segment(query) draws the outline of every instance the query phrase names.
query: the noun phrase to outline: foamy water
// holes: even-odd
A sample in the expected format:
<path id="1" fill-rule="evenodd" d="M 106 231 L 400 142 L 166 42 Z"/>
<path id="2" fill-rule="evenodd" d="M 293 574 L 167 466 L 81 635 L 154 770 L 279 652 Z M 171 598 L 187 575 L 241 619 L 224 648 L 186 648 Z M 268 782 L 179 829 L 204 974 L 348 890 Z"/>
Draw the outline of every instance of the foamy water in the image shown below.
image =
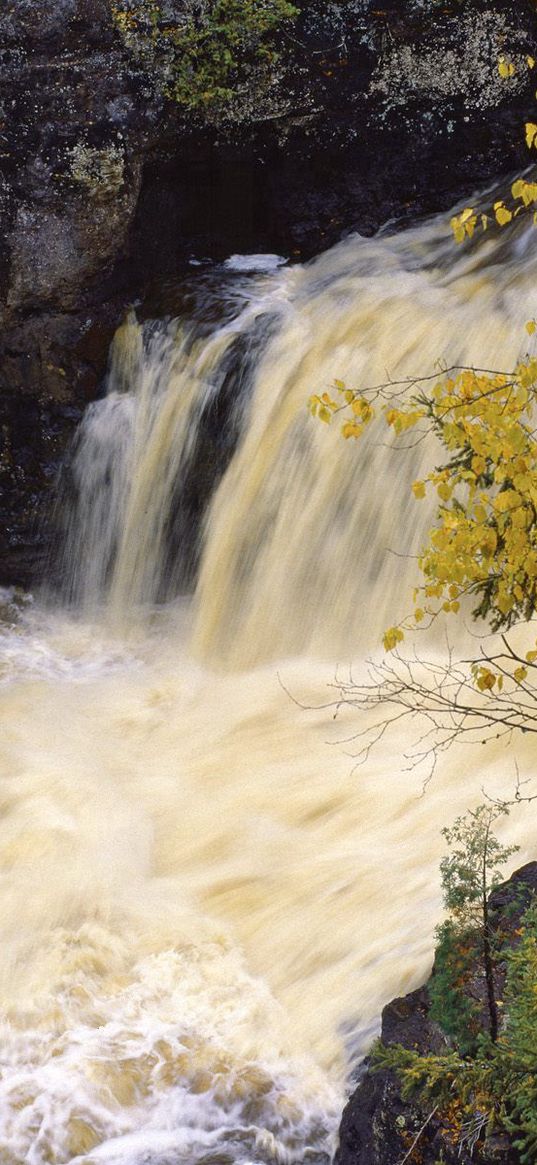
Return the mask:
<path id="1" fill-rule="evenodd" d="M 420 774 L 405 772 L 400 735 L 385 740 L 356 772 L 341 739 L 356 720 L 350 714 L 339 726 L 328 711 L 302 711 L 283 691 L 273 666 L 226 676 L 178 659 L 169 614 L 162 632 L 121 645 L 90 628 L 57 619 L 10 633 L 12 681 L 0 690 L 2 799 L 0 910 L 3 924 L 0 987 L 4 1008 L 0 1097 L 0 1159 L 20 1163 L 117 1161 L 121 1165 L 182 1160 L 285 1161 L 326 1158 L 333 1144 L 349 1061 L 366 1048 L 386 1000 L 417 985 L 428 972 L 439 905 L 440 827 L 481 797 L 482 782 L 494 794 L 514 781 L 513 754 L 504 747 L 451 751 L 424 795 Z M 308 705 L 325 701 L 329 667 L 301 660 L 280 665 L 286 686 Z M 508 819 L 501 836 L 531 846 L 535 815 L 524 809 Z M 523 775 L 531 771 L 532 748 L 526 744 L 516 752 Z"/>
<path id="2" fill-rule="evenodd" d="M 308 416 L 306 398 L 338 376 L 357 388 L 391 376 L 428 372 L 436 358 L 512 366 L 522 348 L 524 321 L 537 313 L 536 247 L 524 231 L 508 247 L 493 238 L 471 253 L 454 253 L 440 220 L 391 239 L 349 240 L 304 269 L 280 270 L 243 290 L 221 327 L 126 322 L 114 345 L 106 397 L 88 410 L 71 456 L 61 597 L 30 603 L 6 593 L 0 604 L 0 800 L 0 996 L 3 1008 L 0 1071 L 0 1160 L 3 1165 L 147 1165 L 328 1162 L 352 1065 L 368 1047 L 385 1002 L 422 982 L 429 972 L 440 907 L 441 828 L 488 794 L 506 797 L 535 767 L 531 738 L 449 750 L 428 786 L 407 758 L 421 731 L 417 721 L 386 733 L 361 766 L 355 766 L 353 736 L 370 722 L 355 708 L 333 716 L 334 670 L 353 661 L 355 678 L 364 677 L 383 628 L 408 607 L 415 566 L 412 558 L 431 516 L 409 497 L 409 485 L 437 453 L 430 445 L 406 452 L 390 448 L 376 430 L 358 450 Z M 194 596 L 177 598 L 181 541 L 174 529 L 178 492 L 196 464 L 196 436 L 232 374 L 236 380 L 228 467 L 204 518 L 199 580 Z M 521 805 L 501 825 L 502 840 L 521 844 L 520 862 L 534 856 L 535 810 Z M 423 639 L 420 653 L 441 660 L 443 641 Z"/>

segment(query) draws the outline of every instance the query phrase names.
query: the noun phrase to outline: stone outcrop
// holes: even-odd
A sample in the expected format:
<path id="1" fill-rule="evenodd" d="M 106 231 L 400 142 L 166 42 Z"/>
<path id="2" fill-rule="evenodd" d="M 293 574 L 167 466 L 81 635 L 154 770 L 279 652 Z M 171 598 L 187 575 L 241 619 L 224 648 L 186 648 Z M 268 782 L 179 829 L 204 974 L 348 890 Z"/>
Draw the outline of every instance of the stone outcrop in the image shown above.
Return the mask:
<path id="1" fill-rule="evenodd" d="M 3 515 L 0 531 L 1 581 L 29 582 L 40 567 L 39 511 L 68 437 L 85 402 L 95 395 L 118 312 L 108 277 L 124 247 L 138 200 L 145 144 L 156 122 L 156 110 L 137 84 L 113 32 L 107 0 L 14 0 L 0 12 L 0 204 L 2 228 L 0 275 L 0 481 Z"/>
<path id="2" fill-rule="evenodd" d="M 456 1122 L 444 1119 L 437 1113 L 428 1119 L 433 1106 L 403 1101 L 398 1077 L 390 1071 L 369 1072 L 366 1061 L 365 1071 L 343 1114 L 335 1165 L 400 1165 L 404 1159 L 411 1165 L 436 1165 L 439 1161 L 449 1165 L 519 1165 L 519 1157 L 505 1135 L 482 1136 L 473 1149 L 462 1141 Z M 446 1038 L 438 1025 L 431 1020 L 428 988 L 424 986 L 404 997 L 390 1002 L 382 1013 L 381 1041 L 386 1045 L 395 1044 L 427 1054 L 440 1054 L 447 1046 Z M 505 943 L 515 942 L 522 915 L 537 893 L 537 861 L 523 867 L 490 896 L 491 923 L 500 931 Z M 496 972 L 496 996 L 501 999 L 505 976 L 501 963 Z"/>
<path id="3" fill-rule="evenodd" d="M 460 194 L 526 161 L 522 121 L 533 109 L 535 83 L 523 62 L 536 48 L 537 19 L 533 2 L 512 5 L 511 0 L 340 0 L 302 0 L 300 20 L 281 37 L 280 60 L 269 83 L 252 67 L 225 115 L 186 115 L 164 96 L 160 76 L 128 49 L 113 21 L 110 0 L 9 0 L 0 11 L 0 483 L 0 582 L 30 582 L 41 573 L 44 542 L 39 516 L 70 433 L 85 403 L 97 394 L 111 334 L 126 303 L 152 295 L 152 285 L 177 280 L 189 257 L 222 258 L 231 251 L 271 249 L 306 258 L 353 229 L 369 233 L 391 217 L 411 217 L 447 206 Z M 512 79 L 501 80 L 496 61 L 506 51 L 518 68 Z M 164 0 L 170 20 L 183 0 Z"/>

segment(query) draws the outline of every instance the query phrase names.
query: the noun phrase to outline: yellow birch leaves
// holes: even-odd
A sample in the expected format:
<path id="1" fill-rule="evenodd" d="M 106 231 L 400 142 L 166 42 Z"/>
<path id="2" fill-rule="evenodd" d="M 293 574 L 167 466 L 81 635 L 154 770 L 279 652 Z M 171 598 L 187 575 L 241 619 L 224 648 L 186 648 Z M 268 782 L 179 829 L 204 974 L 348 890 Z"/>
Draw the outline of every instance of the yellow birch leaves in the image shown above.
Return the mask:
<path id="1" fill-rule="evenodd" d="M 422 624 L 426 627 L 442 612 L 457 614 L 466 595 L 471 597 L 474 616 L 485 618 L 494 629 L 507 628 L 516 621 L 528 620 L 537 614 L 537 431 L 535 414 L 537 401 L 537 358 L 528 356 L 510 375 L 478 372 L 468 368 L 439 379 L 428 395 L 412 399 L 406 404 L 385 399 L 379 410 L 396 436 L 419 425 L 419 433 L 427 425 L 438 435 L 447 455 L 447 463 L 411 485 L 417 501 L 433 494 L 436 499 L 436 522 L 418 559 L 423 581 L 414 591 L 414 614 L 399 626 L 390 627 L 383 636 L 384 650 L 393 651 L 404 640 L 405 632 Z M 343 411 L 343 437 L 360 436 L 375 414 L 367 393 L 355 393 L 338 380 L 334 387 L 340 401 L 327 394 L 310 398 L 310 410 L 323 420 Z M 489 668 L 480 666 L 473 677 L 479 690 L 486 693 L 503 684 L 503 678 Z M 521 665 L 510 673 L 511 680 L 522 685 L 528 668 Z M 529 668 L 537 658 L 537 650 L 530 650 L 525 657 Z M 529 320 L 525 328 L 530 335 L 537 331 L 537 321 Z M 380 389 L 368 395 L 383 400 Z"/>
<path id="2" fill-rule="evenodd" d="M 366 427 L 374 417 L 374 409 L 368 400 L 360 397 L 351 390 L 348 390 L 342 381 L 334 380 L 334 387 L 341 397 L 339 402 L 331 398 L 329 394 L 313 395 L 309 398 L 308 407 L 313 416 L 316 416 L 325 423 L 330 423 L 333 414 L 349 407 L 353 418 L 346 419 L 342 426 L 342 434 L 345 439 L 360 437 Z"/>
<path id="3" fill-rule="evenodd" d="M 512 186 L 512 195 L 515 200 L 521 199 L 526 208 L 537 201 L 537 183 L 533 182 L 528 182 L 523 179 L 517 179 Z"/>
<path id="4" fill-rule="evenodd" d="M 466 237 L 472 238 L 479 218 L 473 208 L 466 208 L 458 215 L 451 218 L 450 223 L 456 242 L 462 243 Z M 482 222 L 483 229 L 486 229 L 487 221 Z M 485 221 L 487 216 L 482 216 Z"/>
<path id="5" fill-rule="evenodd" d="M 391 627 L 383 634 L 383 646 L 386 651 L 392 651 L 404 638 L 404 633 L 402 629 L 398 627 Z"/>
<path id="6" fill-rule="evenodd" d="M 537 183 L 520 178 L 512 184 L 511 191 L 513 202 L 512 206 L 508 206 L 503 198 L 498 200 L 493 204 L 494 219 L 499 226 L 505 226 L 521 213 L 530 209 L 537 201 Z M 483 231 L 487 230 L 490 220 L 490 215 L 479 213 L 473 208 L 467 207 L 458 215 L 452 216 L 450 224 L 456 243 L 462 243 L 467 238 L 471 238 L 479 225 Z M 537 216 L 534 212 L 534 221 L 537 221 Z M 534 129 L 537 135 L 537 124 Z"/>
<path id="7" fill-rule="evenodd" d="M 325 423 L 330 423 L 333 414 L 338 408 L 338 404 L 325 391 L 322 396 L 316 395 L 311 396 L 309 402 L 309 408 L 313 416 L 316 416 Z"/>
<path id="8" fill-rule="evenodd" d="M 482 374 L 467 369 L 436 384 L 428 405 L 428 417 L 450 457 L 447 465 L 430 473 L 424 481 L 413 483 L 414 496 L 421 499 L 427 491 L 434 490 L 438 499 L 437 522 L 418 561 L 425 581 L 418 590 L 420 622 L 424 614 L 433 619 L 440 610 L 457 612 L 463 595 L 470 594 L 478 601 L 473 614 L 487 618 L 494 628 L 508 626 L 516 619 L 529 619 L 537 608 L 537 441 L 532 418 L 537 381 L 537 361 L 531 359 L 519 365 L 512 376 Z"/>
<path id="9" fill-rule="evenodd" d="M 497 200 L 493 206 L 493 213 L 496 223 L 502 227 L 508 224 L 517 216 L 530 208 L 537 200 L 537 184 L 519 178 L 512 186 L 511 191 L 513 206 L 507 205 L 505 199 Z M 452 216 L 450 223 L 456 243 L 460 244 L 473 235 L 479 225 L 484 231 L 488 228 L 490 216 L 471 207 L 466 207 L 457 215 Z M 511 59 L 503 55 L 498 58 L 497 67 L 501 80 L 510 80 L 517 74 L 517 67 Z M 525 140 L 528 149 L 537 148 L 537 123 L 528 121 L 525 125 Z M 527 55 L 524 62 L 530 71 L 535 68 L 536 62 L 531 55 Z M 537 213 L 534 211 L 534 222 L 537 223 Z M 519 66 L 524 63 L 520 59 Z"/>
<path id="10" fill-rule="evenodd" d="M 499 74 L 502 79 L 508 79 L 515 75 L 516 69 L 512 61 L 508 60 L 503 56 L 499 58 L 498 65 L 498 70 Z"/>

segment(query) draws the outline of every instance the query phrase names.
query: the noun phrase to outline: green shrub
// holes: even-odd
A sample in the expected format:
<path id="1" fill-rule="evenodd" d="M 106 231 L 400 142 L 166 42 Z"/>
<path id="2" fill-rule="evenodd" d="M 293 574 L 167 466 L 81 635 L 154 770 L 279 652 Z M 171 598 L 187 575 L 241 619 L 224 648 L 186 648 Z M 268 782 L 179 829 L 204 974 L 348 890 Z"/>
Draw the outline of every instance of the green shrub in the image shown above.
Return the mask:
<path id="1" fill-rule="evenodd" d="M 111 8 L 114 21 L 127 47 L 152 72 L 154 81 L 164 94 L 186 109 L 221 108 L 228 104 L 251 67 L 274 67 L 279 57 L 274 37 L 279 28 L 297 15 L 297 9 L 287 0 L 185 0 L 180 13 L 156 0 L 112 0 Z"/>
<path id="2" fill-rule="evenodd" d="M 484 1131 L 501 1131 L 509 1135 L 523 1165 L 533 1165 L 537 1159 L 537 954 L 537 920 L 533 908 L 524 918 L 519 946 L 503 954 L 508 965 L 504 1002 L 505 1017 L 497 1041 L 493 1042 L 488 1034 L 481 1033 L 472 1056 L 464 1056 L 459 1049 L 447 1050 L 443 1055 L 423 1055 L 399 1045 L 384 1046 L 379 1042 L 372 1051 L 374 1069 L 392 1069 L 400 1077 L 403 1099 L 417 1098 L 438 1106 L 438 1119 L 442 1120 L 443 1111 L 449 1114 L 449 1126 L 453 1128 L 455 1111 L 461 1140 L 469 1121 L 478 1119 Z"/>
<path id="3" fill-rule="evenodd" d="M 481 1029 L 481 1008 L 478 1002 L 468 994 L 467 990 L 469 980 L 481 955 L 480 944 L 474 931 L 460 932 L 451 921 L 447 921 L 437 930 L 437 945 L 435 955 L 435 972 L 428 989 L 431 1001 L 430 1018 L 438 1023 L 463 1054 L 471 1053 L 475 1048 L 477 1039 Z"/>

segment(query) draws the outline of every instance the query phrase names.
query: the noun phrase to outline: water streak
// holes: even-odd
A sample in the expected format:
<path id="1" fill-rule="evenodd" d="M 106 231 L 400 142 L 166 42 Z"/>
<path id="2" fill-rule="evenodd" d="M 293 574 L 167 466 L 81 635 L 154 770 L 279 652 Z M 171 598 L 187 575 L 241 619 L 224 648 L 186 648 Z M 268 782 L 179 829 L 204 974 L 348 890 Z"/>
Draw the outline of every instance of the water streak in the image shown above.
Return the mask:
<path id="1" fill-rule="evenodd" d="M 304 415 L 309 393 L 330 390 L 337 378 L 356 390 L 433 372 L 436 367 L 457 364 L 510 370 L 528 343 L 523 323 L 537 311 L 537 252 L 535 238 L 526 230 L 496 262 L 504 240 L 485 242 L 472 255 L 455 254 L 445 235 L 445 223 L 435 222 L 390 238 L 348 239 L 312 264 L 289 274 L 287 311 L 279 332 L 266 349 L 257 370 L 248 421 L 237 452 L 211 506 L 197 596 L 196 650 L 206 659 L 221 658 L 228 667 L 250 666 L 258 660 L 305 652 L 348 659 L 378 644 L 383 629 L 408 612 L 417 569 L 414 560 L 432 516 L 428 506 L 416 507 L 411 490 L 412 481 L 423 476 L 439 456 L 435 443 L 407 439 L 395 444 L 386 431 L 373 427 L 359 445 L 342 441 L 337 423 L 329 430 Z"/>

